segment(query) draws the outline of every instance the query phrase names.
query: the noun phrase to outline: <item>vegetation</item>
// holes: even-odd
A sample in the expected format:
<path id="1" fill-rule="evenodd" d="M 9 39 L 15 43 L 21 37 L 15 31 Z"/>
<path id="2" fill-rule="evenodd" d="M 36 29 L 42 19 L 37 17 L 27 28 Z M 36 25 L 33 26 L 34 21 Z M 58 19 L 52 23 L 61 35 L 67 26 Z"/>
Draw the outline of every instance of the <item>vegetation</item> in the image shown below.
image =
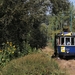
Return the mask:
<path id="1" fill-rule="evenodd" d="M 48 35 L 50 36 L 47 36 L 51 39 L 49 40 L 53 40 L 54 35 L 60 32 L 63 32 L 63 30 L 71 31 L 71 32 L 75 32 L 75 22 L 74 24 L 75 20 L 75 15 L 74 17 L 75 13 L 75 8 L 72 4 L 71 2 L 70 7 L 68 10 L 64 11 L 63 10 L 57 13 L 58 14 L 48 15 L 49 22 L 48 29 Z M 73 30 L 71 30 L 71 29 L 72 29 Z"/>
<path id="2" fill-rule="evenodd" d="M 23 44 L 23 49 L 24 49 L 21 53 L 18 47 L 17 49 L 16 46 L 11 42 L 6 42 L 8 43 L 4 43 L 2 50 L 0 50 L 0 66 L 2 67 L 6 65 L 7 63 L 13 59 L 18 58 L 16 57 L 21 57 L 27 54 L 29 54 L 39 51 L 39 49 L 34 48 L 32 49 L 29 44 L 25 44 L 25 42 L 23 42 L 22 46 Z"/>
<path id="3" fill-rule="evenodd" d="M 33 52 L 38 52 L 39 48 L 44 48 L 50 40 L 51 42 L 53 38 L 55 33 L 57 33 L 61 31 L 64 24 L 64 23 L 68 22 L 66 23 L 70 24 L 69 21 L 70 17 L 68 13 L 68 15 L 66 15 L 68 12 L 69 10 L 71 13 L 70 6 L 71 6 L 69 0 L 7 0 L 9 1 L 4 0 L 0 0 L 0 71 L 1 75 L 36 75 L 65 75 L 65 73 L 60 70 L 56 62 L 47 56 L 43 54 L 39 53 L 31 54 Z M 72 16 L 73 22 L 73 31 L 75 31 L 75 25 L 74 20 L 75 20 Z M 22 57 L 18 59 L 17 58 L 17 57 Z M 73 13 L 75 12 L 73 9 Z M 65 14 L 62 14 L 63 13 Z M 27 55 L 28 54 L 30 55 Z M 26 57 L 23 57 L 24 56 Z M 12 60 L 13 59 L 15 60 Z"/>
<path id="4" fill-rule="evenodd" d="M 34 51 L 35 49 L 36 51 L 40 48 L 42 48 L 46 46 L 48 41 L 48 40 L 52 40 L 50 38 L 54 37 L 53 36 L 53 31 L 49 35 L 49 32 L 51 32 L 49 29 L 50 26 L 51 30 L 56 22 L 56 17 L 53 16 L 56 15 L 57 15 L 59 20 L 59 22 L 58 26 L 60 26 L 60 17 L 58 16 L 61 11 L 67 11 L 67 10 L 70 6 L 70 4 L 68 0 L 7 0 L 9 1 L 4 0 L 0 0 L 1 4 L 0 2 L 0 44 L 1 54 L 0 58 L 1 62 L 0 61 L 1 65 L 7 62 L 8 62 L 14 58 L 15 58 L 29 54 L 29 53 Z M 12 43 L 12 46 L 9 46 L 11 45 L 6 43 Z M 59 30 L 60 28 L 58 27 L 57 29 Z M 48 23 L 48 19 L 50 20 Z M 61 6 L 62 4 L 63 6 L 63 7 Z M 52 19 L 52 20 L 50 19 L 51 17 Z M 13 47 L 14 45 L 15 47 L 15 48 Z M 48 17 L 49 15 L 49 19 Z M 50 14 L 47 14 L 48 13 Z"/>
<path id="5" fill-rule="evenodd" d="M 3 50 L 0 50 L 0 65 L 3 66 L 8 62 L 14 58 L 15 57 L 14 54 L 16 51 L 15 45 L 12 44 L 12 42 L 6 42 L 8 43 L 4 44 L 4 46 Z"/>
<path id="6" fill-rule="evenodd" d="M 22 57 L 18 59 L 16 59 L 12 61 L 4 67 L 3 67 L 1 71 L 0 70 L 1 75 L 65 75 L 67 74 L 63 71 L 61 71 L 56 62 L 53 60 L 48 56 L 44 54 L 40 53 L 34 53 L 36 54 L 31 54 L 24 57 Z"/>
<path id="7" fill-rule="evenodd" d="M 2 4 L 0 6 L 0 28 L 1 26 L 0 32 L 0 36 L 1 34 L 0 38 L 1 40 L 0 42 L 1 46 L 3 42 L 4 43 L 8 41 L 9 42 L 13 42 L 14 44 L 19 46 L 21 53 L 22 51 L 23 46 L 20 44 L 23 43 L 24 40 L 26 44 L 27 43 L 30 44 L 30 45 L 33 49 L 34 47 L 39 48 L 45 45 L 46 45 L 47 41 L 46 39 L 47 37 L 46 33 L 45 35 L 41 30 L 40 32 L 40 27 L 41 23 L 45 23 L 49 22 L 47 20 L 47 12 L 51 12 L 49 13 L 52 14 L 52 15 L 57 13 L 60 12 L 60 6 L 59 8 L 60 5 L 58 1 L 59 0 L 54 1 L 56 0 L 35 0 L 37 1 L 33 0 L 17 0 L 19 1 L 11 0 L 7 0 L 9 1 L 3 0 Z M 66 0 L 62 1 L 64 0 L 60 0 L 61 2 L 61 4 L 66 5 L 66 8 L 69 8 L 69 1 Z M 66 9 L 65 10 L 62 6 L 61 9 L 61 10 L 65 11 Z M 59 5 L 58 7 L 55 4 Z M 58 11 L 56 11 L 57 8 Z M 56 7 L 56 9 L 54 8 Z M 46 41 L 43 41 L 44 40 Z"/>

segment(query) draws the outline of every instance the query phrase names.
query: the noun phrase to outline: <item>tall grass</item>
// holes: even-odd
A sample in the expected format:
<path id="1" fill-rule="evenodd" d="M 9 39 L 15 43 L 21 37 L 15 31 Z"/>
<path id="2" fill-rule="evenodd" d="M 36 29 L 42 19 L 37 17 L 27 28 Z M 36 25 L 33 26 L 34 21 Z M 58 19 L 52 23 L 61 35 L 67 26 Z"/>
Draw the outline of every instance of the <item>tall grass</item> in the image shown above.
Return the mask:
<path id="1" fill-rule="evenodd" d="M 40 53 L 34 53 L 36 54 L 31 54 L 27 55 L 27 56 L 12 60 L 11 62 L 4 67 L 2 69 L 0 73 L 2 74 L 0 75 L 65 75 L 67 74 L 59 69 L 61 68 L 59 68 L 57 63 L 52 59 L 47 56 L 47 55 Z"/>

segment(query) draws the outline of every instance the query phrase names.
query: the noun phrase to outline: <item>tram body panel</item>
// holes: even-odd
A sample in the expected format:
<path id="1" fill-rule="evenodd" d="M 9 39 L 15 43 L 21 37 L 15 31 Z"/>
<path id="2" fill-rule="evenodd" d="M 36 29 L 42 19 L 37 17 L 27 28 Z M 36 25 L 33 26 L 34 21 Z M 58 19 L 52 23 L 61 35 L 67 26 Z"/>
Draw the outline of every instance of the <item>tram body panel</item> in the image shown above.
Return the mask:
<path id="1" fill-rule="evenodd" d="M 75 46 L 57 46 L 57 53 L 60 55 L 75 55 Z"/>

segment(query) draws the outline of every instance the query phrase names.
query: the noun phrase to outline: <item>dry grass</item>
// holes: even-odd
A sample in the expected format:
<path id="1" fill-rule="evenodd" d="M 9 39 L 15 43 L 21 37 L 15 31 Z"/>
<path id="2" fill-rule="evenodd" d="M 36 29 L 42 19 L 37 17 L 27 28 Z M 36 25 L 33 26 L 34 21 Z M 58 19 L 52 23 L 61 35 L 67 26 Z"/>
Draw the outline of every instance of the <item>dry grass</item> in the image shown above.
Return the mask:
<path id="1" fill-rule="evenodd" d="M 34 54 L 30 54 L 24 57 L 22 57 L 18 59 L 13 60 L 8 64 L 4 67 L 3 67 L 1 71 L 2 75 L 65 75 L 65 73 L 59 69 L 58 64 L 48 56 L 43 53 L 36 53 Z"/>

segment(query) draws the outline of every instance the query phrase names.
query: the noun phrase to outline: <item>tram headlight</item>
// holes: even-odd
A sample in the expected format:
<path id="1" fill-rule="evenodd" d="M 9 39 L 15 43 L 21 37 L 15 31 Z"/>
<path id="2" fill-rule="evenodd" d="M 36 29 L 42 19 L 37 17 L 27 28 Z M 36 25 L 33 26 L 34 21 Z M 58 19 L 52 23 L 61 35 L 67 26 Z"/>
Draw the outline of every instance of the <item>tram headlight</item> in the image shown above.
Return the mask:
<path id="1" fill-rule="evenodd" d="M 69 53 L 69 48 L 66 48 L 66 53 Z"/>
<path id="2" fill-rule="evenodd" d="M 67 50 L 67 53 L 69 53 L 69 50 Z"/>

